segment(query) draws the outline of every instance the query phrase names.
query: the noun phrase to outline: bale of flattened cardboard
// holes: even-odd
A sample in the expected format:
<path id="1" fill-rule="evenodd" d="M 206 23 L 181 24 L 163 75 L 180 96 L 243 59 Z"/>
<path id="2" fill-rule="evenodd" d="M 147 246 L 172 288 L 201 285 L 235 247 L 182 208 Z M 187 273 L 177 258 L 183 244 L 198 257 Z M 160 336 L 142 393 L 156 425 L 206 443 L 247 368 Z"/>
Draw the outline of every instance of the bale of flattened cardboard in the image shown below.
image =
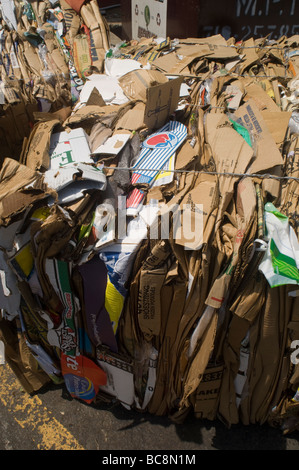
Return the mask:
<path id="1" fill-rule="evenodd" d="M 1 38 L 0 65 L 0 125 L 1 143 L 0 158 L 1 166 L 5 157 L 19 159 L 24 138 L 28 138 L 35 121 L 34 112 L 53 112 L 73 105 L 78 98 L 87 76 L 94 72 L 102 73 L 105 53 L 110 46 L 109 29 L 106 21 L 102 16 L 97 2 L 93 0 L 83 2 L 79 5 L 65 1 L 53 2 L 46 1 L 1 2 L 0 22 Z"/>
<path id="2" fill-rule="evenodd" d="M 298 236 L 299 157 L 298 148 L 298 37 L 248 39 L 240 43 L 221 37 L 175 39 L 144 38 L 107 49 L 103 24 L 92 2 L 61 2 L 57 26 L 66 18 L 70 49 L 84 54 L 84 28 L 78 36 L 80 17 L 95 35 L 97 59 L 86 63 L 78 57 L 72 64 L 81 78 L 87 73 L 79 94 L 68 81 L 73 102 L 34 113 L 34 126 L 23 143 L 19 159 L 6 155 L 0 173 L 0 273 L 1 339 L 4 343 L 7 360 L 30 394 L 49 381 L 64 384 L 71 396 L 89 403 L 116 399 L 126 408 L 164 415 L 179 423 L 191 412 L 200 419 L 221 419 L 228 427 L 235 423 L 268 423 L 289 432 L 298 428 L 298 287 L 299 283 Z"/>

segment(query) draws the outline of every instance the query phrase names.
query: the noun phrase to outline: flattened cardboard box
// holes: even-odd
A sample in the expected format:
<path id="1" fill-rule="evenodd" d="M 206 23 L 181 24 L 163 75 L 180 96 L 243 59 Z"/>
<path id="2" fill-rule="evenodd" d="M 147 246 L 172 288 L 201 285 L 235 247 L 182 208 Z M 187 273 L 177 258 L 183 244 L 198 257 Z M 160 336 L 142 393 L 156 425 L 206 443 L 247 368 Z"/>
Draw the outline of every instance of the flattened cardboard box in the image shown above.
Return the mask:
<path id="1" fill-rule="evenodd" d="M 146 102 L 147 96 L 147 89 L 154 85 L 162 84 L 168 82 L 167 77 L 162 73 L 160 71 L 140 69 L 128 73 L 124 75 L 119 79 L 119 83 L 127 97 L 132 100 L 141 100 Z"/>
<path id="2" fill-rule="evenodd" d="M 90 157 L 90 150 L 88 141 L 88 137 L 83 128 L 77 128 L 79 129 L 74 129 L 69 132 L 55 133 L 51 135 L 49 152 L 50 156 L 50 169 L 58 168 L 65 165 L 82 162 L 88 163 L 92 163 L 92 159 Z"/>
<path id="3" fill-rule="evenodd" d="M 147 96 L 144 121 L 145 125 L 150 129 L 157 129 L 163 126 L 167 120 L 176 109 L 177 107 L 180 94 L 180 87 L 184 77 L 179 77 L 165 83 L 147 88 Z"/>
<path id="4" fill-rule="evenodd" d="M 282 157 L 273 137 L 272 136 L 255 102 L 250 98 L 248 101 L 235 112 L 239 123 L 249 130 L 255 141 L 256 145 L 256 158 L 251 167 L 251 172 L 253 173 L 269 169 L 277 165 L 282 165 L 283 163 Z"/>
<path id="5" fill-rule="evenodd" d="M 193 403 L 195 416 L 199 419 L 207 419 L 212 420 L 216 419 L 218 400 L 220 392 L 221 383 L 223 372 L 223 364 L 216 365 L 208 364 L 207 368 L 203 374 L 202 379 L 194 395 L 191 399 Z"/>
<path id="6" fill-rule="evenodd" d="M 149 130 L 156 129 L 163 126 L 174 111 L 176 110 L 180 96 L 180 87 L 184 77 L 179 77 L 170 81 L 158 71 L 142 71 L 138 70 L 127 74 L 120 79 L 120 83 L 125 93 L 133 99 L 141 101 L 145 103 L 144 119 L 144 124 Z"/>
<path id="7" fill-rule="evenodd" d="M 217 206 L 218 200 L 217 183 L 215 178 L 211 175 L 200 175 L 197 183 L 194 188 L 189 191 L 183 199 L 180 205 L 180 209 L 182 216 L 181 224 L 177 225 L 174 232 L 174 236 L 176 243 L 185 247 L 185 249 L 196 250 L 200 249 L 204 243 L 208 243 L 212 227 L 208 222 L 210 217 Z M 213 217 L 213 224 L 215 219 Z"/>

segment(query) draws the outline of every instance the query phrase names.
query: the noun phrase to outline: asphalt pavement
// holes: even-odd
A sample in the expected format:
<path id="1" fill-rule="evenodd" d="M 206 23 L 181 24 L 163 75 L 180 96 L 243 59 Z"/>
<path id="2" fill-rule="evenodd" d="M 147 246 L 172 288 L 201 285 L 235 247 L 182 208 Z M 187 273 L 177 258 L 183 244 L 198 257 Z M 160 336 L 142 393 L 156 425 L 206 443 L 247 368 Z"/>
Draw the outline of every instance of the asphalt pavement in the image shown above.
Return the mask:
<path id="1" fill-rule="evenodd" d="M 215 421 L 198 420 L 191 414 L 183 424 L 175 424 L 166 417 L 160 417 L 125 409 L 122 405 L 114 403 L 99 403 L 88 405 L 76 399 L 71 398 L 63 385 L 57 386 L 51 385 L 37 394 L 30 396 L 24 392 L 9 366 L 5 364 L 0 366 L 0 450 L 31 450 L 102 451 L 104 456 L 119 456 L 119 451 L 128 451 L 130 456 L 140 450 L 150 455 L 150 451 L 158 451 L 162 460 L 163 451 L 175 455 L 184 453 L 190 464 L 200 450 L 299 450 L 299 431 L 285 436 L 281 430 L 265 425 L 236 425 L 228 429 L 219 420 Z"/>

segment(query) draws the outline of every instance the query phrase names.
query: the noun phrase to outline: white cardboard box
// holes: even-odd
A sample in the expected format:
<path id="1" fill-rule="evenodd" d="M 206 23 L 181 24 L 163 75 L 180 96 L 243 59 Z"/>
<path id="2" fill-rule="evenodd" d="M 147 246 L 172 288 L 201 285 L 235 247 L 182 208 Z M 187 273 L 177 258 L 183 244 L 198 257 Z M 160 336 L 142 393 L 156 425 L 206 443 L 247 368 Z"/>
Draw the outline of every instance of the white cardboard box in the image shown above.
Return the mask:
<path id="1" fill-rule="evenodd" d="M 81 162 L 88 163 L 92 163 L 93 161 L 90 155 L 91 152 L 88 141 L 88 137 L 83 128 L 77 128 L 79 129 L 74 129 L 69 132 L 65 132 L 55 133 L 51 136 L 49 152 L 50 154 L 50 168 L 53 169 L 67 165 Z"/>

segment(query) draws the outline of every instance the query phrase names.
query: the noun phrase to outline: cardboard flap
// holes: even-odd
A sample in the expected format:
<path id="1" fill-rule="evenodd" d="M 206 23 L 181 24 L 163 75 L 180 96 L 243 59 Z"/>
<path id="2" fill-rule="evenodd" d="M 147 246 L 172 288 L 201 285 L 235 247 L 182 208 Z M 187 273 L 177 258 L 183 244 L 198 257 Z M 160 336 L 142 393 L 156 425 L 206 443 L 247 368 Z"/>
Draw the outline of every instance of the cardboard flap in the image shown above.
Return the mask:
<path id="1" fill-rule="evenodd" d="M 255 159 L 251 166 L 250 171 L 253 173 L 266 170 L 275 166 L 283 164 L 282 156 L 257 106 L 251 98 L 235 112 L 239 123 L 243 125 L 252 135 L 255 147 Z"/>
<path id="2" fill-rule="evenodd" d="M 177 107 L 180 94 L 180 87 L 183 79 L 181 77 L 171 80 L 165 83 L 149 87 L 146 91 L 146 104 L 144 122 L 149 129 L 157 129 L 165 124 L 167 120 L 175 110 Z"/>
<path id="3" fill-rule="evenodd" d="M 215 176 L 201 174 L 197 179 L 194 188 L 189 191 L 180 203 L 181 219 L 182 217 L 181 223 L 174 232 L 174 238 L 176 243 L 185 247 L 185 249 L 196 250 L 200 249 L 204 243 L 208 243 L 213 225 L 209 224 L 208 223 L 209 218 L 218 204 L 218 198 L 217 181 Z M 213 223 L 215 220 L 213 217 Z"/>
<path id="4" fill-rule="evenodd" d="M 149 70 L 141 69 L 139 70 L 133 71 L 126 74 L 119 79 L 119 83 L 127 97 L 133 100 L 141 100 L 145 102 L 147 98 L 147 88 L 152 87 L 150 86 L 166 83 L 168 80 L 166 76 L 162 73 L 156 70 Z"/>
<path id="5" fill-rule="evenodd" d="M 51 135 L 54 130 L 54 128 L 60 124 L 60 119 L 52 119 L 52 120 L 36 123 L 30 135 L 25 151 L 21 157 L 21 161 L 27 166 L 33 170 L 40 170 L 40 171 L 49 169 L 50 165 L 50 157 L 49 152 Z"/>

